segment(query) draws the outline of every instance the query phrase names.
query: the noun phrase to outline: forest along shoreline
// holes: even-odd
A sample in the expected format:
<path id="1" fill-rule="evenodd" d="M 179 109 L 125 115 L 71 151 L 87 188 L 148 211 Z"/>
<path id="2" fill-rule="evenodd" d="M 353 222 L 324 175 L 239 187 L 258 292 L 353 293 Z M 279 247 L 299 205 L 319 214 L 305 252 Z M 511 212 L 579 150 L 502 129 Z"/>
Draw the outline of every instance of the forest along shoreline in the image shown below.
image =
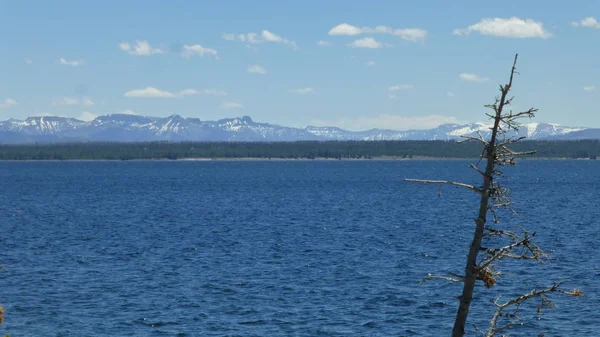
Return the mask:
<path id="1" fill-rule="evenodd" d="M 198 160 L 357 160 L 433 160 L 474 159 L 479 157 L 483 148 L 475 142 L 458 144 L 453 141 L 300 141 L 298 142 L 126 142 L 52 143 L 30 144 L 10 144 L 0 145 L 0 160 Z M 532 157 L 539 159 L 596 159 L 600 154 L 600 140 L 558 141 L 528 141 L 514 144 L 514 151 L 520 152 L 537 151 Z"/>
<path id="2" fill-rule="evenodd" d="M 132 162 L 199 162 L 222 161 L 240 162 L 267 161 L 279 162 L 286 161 L 304 162 L 311 161 L 404 161 L 462 161 L 477 160 L 477 158 L 439 157 L 414 156 L 411 158 L 388 156 L 379 156 L 381 157 L 358 158 L 339 158 L 341 159 L 320 157 L 314 158 L 275 158 L 253 157 L 246 157 L 230 158 L 226 157 L 206 158 L 175 158 L 177 159 L 161 158 L 116 159 L 0 159 L 0 162 L 104 162 L 119 162 L 123 161 Z M 578 158 L 556 157 L 530 157 L 528 158 L 521 158 L 521 160 L 528 161 L 564 161 L 568 160 L 579 161 L 595 161 L 595 158 Z"/>

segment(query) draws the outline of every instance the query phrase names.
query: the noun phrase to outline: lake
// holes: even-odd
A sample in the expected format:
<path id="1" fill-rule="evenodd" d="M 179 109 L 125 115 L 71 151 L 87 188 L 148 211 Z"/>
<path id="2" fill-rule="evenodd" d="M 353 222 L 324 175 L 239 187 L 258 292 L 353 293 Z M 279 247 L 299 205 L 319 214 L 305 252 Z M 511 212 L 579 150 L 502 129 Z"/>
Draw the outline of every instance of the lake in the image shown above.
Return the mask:
<path id="1" fill-rule="evenodd" d="M 403 182 L 403 178 L 450 179 L 475 184 L 480 182 L 478 174 L 466 167 L 472 161 L 264 161 L 0 162 L 0 302 L 6 309 L 5 321 L 0 332 L 18 336 L 449 336 L 462 285 L 436 280 L 418 285 L 426 274 L 462 273 L 477 211 L 478 195 L 446 185 L 438 198 L 438 187 Z M 553 259 L 544 265 L 526 261 L 506 262 L 498 268 L 507 273 L 498 279 L 498 286 L 490 289 L 477 285 L 468 335 L 474 337 L 473 323 L 485 330 L 495 308 L 490 301 L 500 295 L 507 299 L 556 281 L 569 280 L 564 288 L 582 288 L 585 297 L 552 296 L 557 307 L 535 315 L 536 300 L 522 308 L 523 325 L 510 331 L 515 336 L 597 336 L 600 325 L 600 161 L 526 160 L 506 170 L 506 181 L 520 217 L 503 214 L 501 226 L 514 229 L 517 223 L 537 233 L 536 241 Z"/>

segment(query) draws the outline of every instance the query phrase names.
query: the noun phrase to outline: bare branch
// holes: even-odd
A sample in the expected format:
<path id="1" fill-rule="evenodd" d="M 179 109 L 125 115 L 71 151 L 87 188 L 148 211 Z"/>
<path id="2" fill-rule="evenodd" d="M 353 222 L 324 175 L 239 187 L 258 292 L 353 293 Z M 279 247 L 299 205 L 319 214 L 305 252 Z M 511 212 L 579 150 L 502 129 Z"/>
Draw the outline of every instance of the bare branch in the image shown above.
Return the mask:
<path id="1" fill-rule="evenodd" d="M 554 306 L 550 300 L 543 295 L 550 293 L 559 293 L 580 298 L 583 294 L 582 290 L 576 289 L 565 291 L 559 287 L 566 281 L 554 283 L 551 287 L 541 290 L 534 289 L 528 293 L 512 299 L 502 304 L 498 304 L 498 300 L 493 302 L 497 306 L 497 310 L 492 319 L 486 337 L 493 337 L 498 333 L 500 333 L 509 328 L 515 325 L 515 321 L 509 321 L 507 325 L 499 328 L 497 326 L 499 319 L 503 317 L 509 319 L 516 319 L 520 320 L 516 314 L 521 304 L 526 301 L 533 298 L 538 297 L 540 298 L 542 302 L 538 307 L 538 313 L 540 312 L 542 307 L 550 308 Z M 503 312 L 507 307 L 515 305 L 516 307 L 515 311 L 511 314 L 503 314 Z"/>
<path id="2" fill-rule="evenodd" d="M 512 85 L 513 77 L 516 71 L 516 63 L 518 58 L 518 54 L 516 54 L 514 60 L 509 81 L 509 83 L 505 86 L 504 90 L 505 90 L 508 92 L 510 88 Z M 503 91 L 502 89 L 501 91 Z"/>
<path id="3" fill-rule="evenodd" d="M 442 180 L 431 180 L 409 179 L 403 179 L 407 182 L 411 182 L 427 184 L 444 185 L 444 184 L 449 185 L 465 188 L 475 192 L 479 194 L 483 193 L 482 192 L 481 190 L 471 185 L 466 184 L 457 182 L 446 181 Z"/>
<path id="4" fill-rule="evenodd" d="M 517 156 L 532 155 L 537 153 L 537 151 L 533 150 L 531 151 L 518 152 L 514 152 L 510 153 L 514 156 Z"/>
<path id="5" fill-rule="evenodd" d="M 546 255 L 539 247 L 531 242 L 531 238 L 535 237 L 535 232 L 530 235 L 526 233 L 524 238 L 521 240 L 497 249 L 486 249 L 486 253 L 490 255 L 482 260 L 478 268 L 485 268 L 495 261 L 501 259 L 505 258 L 529 260 L 536 260 L 542 262 L 541 258 L 545 257 Z M 517 247 L 525 247 L 525 251 L 519 255 L 510 252 Z"/>
<path id="6" fill-rule="evenodd" d="M 508 138 L 498 143 L 498 146 L 503 147 L 503 146 L 518 142 L 522 140 L 528 138 L 525 136 L 520 136 L 522 137 L 514 138 Z"/>
<path id="7" fill-rule="evenodd" d="M 472 164 L 471 163 L 468 167 L 474 170 L 480 174 L 481 176 L 485 176 L 485 173 L 476 167 L 476 166 Z"/>
<path id="8" fill-rule="evenodd" d="M 514 113 L 510 112 L 502 117 L 508 120 L 510 119 L 514 120 L 520 118 L 530 118 L 535 116 L 535 112 L 539 110 L 534 108 L 530 108 L 529 110 L 517 113 Z"/>
<path id="9" fill-rule="evenodd" d="M 459 283 L 464 281 L 464 276 L 449 273 L 449 275 L 451 275 L 457 277 L 457 278 L 443 276 L 433 275 L 430 273 L 418 283 L 421 285 L 432 279 L 440 279 L 455 283 Z"/>
<path id="10" fill-rule="evenodd" d="M 473 140 L 484 145 L 476 165 L 468 165 L 482 177 L 482 184 L 478 187 L 461 183 L 443 180 L 428 180 L 406 179 L 404 181 L 428 184 L 449 185 L 465 188 L 480 194 L 479 211 L 475 220 L 475 226 L 466 261 L 464 275 L 437 276 L 429 274 L 422 280 L 421 284 L 432 279 L 441 279 L 453 282 L 463 282 L 463 287 L 452 333 L 452 337 L 464 337 L 465 327 L 477 281 L 482 281 L 487 288 L 496 285 L 496 277 L 503 273 L 494 270 L 495 263 L 503 259 L 531 260 L 541 262 L 549 256 L 532 241 L 536 233 L 529 234 L 526 230 L 522 237 L 511 231 L 492 228 L 486 225 L 491 213 L 494 223 L 499 223 L 498 212 L 501 208 L 518 215 L 512 208 L 514 202 L 509 198 L 508 189 L 501 184 L 504 167 L 516 164 L 516 157 L 535 153 L 535 151 L 516 152 L 507 147 L 526 138 L 519 135 L 520 119 L 534 117 L 537 109 L 533 108 L 516 113 L 509 109 L 515 97 L 509 97 L 516 71 L 517 53 L 512 66 L 508 83 L 498 87 L 500 91 L 493 104 L 484 105 L 495 113 L 485 113 L 493 122 L 488 136 L 484 137 L 480 134 L 463 136 L 457 144 Z M 564 291 L 558 287 L 562 284 L 558 283 L 551 287 L 541 290 L 535 290 L 502 304 L 497 299 L 494 303 L 498 309 L 491 321 L 487 334 L 480 329 L 475 329 L 486 337 L 492 337 L 522 322 L 518 314 L 521 304 L 532 298 L 539 298 L 541 303 L 538 309 L 552 306 L 552 302 L 545 295 L 553 292 L 576 296 L 583 295 L 580 290 Z M 485 236 L 485 245 L 500 246 L 500 248 L 485 248 L 481 245 Z M 480 162 L 485 162 L 485 167 L 480 168 Z M 504 325 L 498 325 L 501 319 Z"/>
<path id="11" fill-rule="evenodd" d="M 465 138 L 462 140 L 460 140 L 455 143 L 460 144 L 469 141 L 477 141 L 487 146 L 488 142 L 480 138 L 473 137 L 469 136 L 461 135 L 461 138 Z"/>

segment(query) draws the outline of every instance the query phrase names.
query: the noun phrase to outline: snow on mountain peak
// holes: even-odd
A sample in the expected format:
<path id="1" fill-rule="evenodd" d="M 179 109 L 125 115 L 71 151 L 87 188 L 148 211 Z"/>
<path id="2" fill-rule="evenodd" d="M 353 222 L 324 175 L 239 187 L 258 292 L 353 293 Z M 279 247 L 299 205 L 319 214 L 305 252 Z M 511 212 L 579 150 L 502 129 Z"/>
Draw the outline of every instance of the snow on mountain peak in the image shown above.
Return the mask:
<path id="1" fill-rule="evenodd" d="M 401 131 L 377 129 L 362 131 L 349 131 L 336 127 L 321 127 L 309 126 L 305 128 L 294 128 L 265 123 L 254 122 L 249 116 L 222 119 L 217 121 L 202 121 L 198 118 L 185 118 L 176 114 L 163 118 L 124 114 L 113 114 L 96 117 L 93 121 L 86 122 L 71 118 L 47 116 L 27 118 L 25 121 L 12 119 L 0 122 L 0 142 L 28 142 L 42 140 L 46 141 L 65 139 L 72 141 L 82 140 L 123 141 L 148 141 L 152 140 L 227 141 L 235 140 L 248 141 L 285 141 L 310 140 L 455 140 L 465 136 L 477 136 L 478 131 L 484 137 L 489 137 L 491 125 L 487 123 L 474 123 L 462 124 L 448 123 L 429 130 L 413 130 Z M 600 138 L 600 129 L 590 129 L 574 127 L 565 127 L 557 124 L 539 123 L 529 123 L 522 126 L 519 135 L 525 135 L 532 139 L 547 139 L 558 138 L 563 139 Z M 3 138 L 2 132 L 10 132 L 11 136 Z"/>
<path id="2" fill-rule="evenodd" d="M 478 132 L 488 132 L 492 126 L 493 125 L 481 123 L 470 123 L 472 124 L 462 125 L 462 126 L 457 124 L 456 127 L 453 131 L 448 132 L 448 135 L 457 137 L 475 134 Z"/>
<path id="3" fill-rule="evenodd" d="M 527 132 L 526 136 L 528 137 L 532 137 L 536 132 L 539 125 L 539 123 L 530 123 L 522 125 L 526 128 Z"/>

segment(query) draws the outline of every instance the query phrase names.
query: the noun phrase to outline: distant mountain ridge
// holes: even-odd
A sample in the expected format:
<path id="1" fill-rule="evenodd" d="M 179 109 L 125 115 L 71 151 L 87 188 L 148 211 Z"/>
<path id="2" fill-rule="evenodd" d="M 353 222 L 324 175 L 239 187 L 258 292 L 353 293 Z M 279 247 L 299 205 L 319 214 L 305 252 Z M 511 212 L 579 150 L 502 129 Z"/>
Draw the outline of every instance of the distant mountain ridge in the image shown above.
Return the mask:
<path id="1" fill-rule="evenodd" d="M 444 124 L 432 129 L 399 131 L 395 130 L 375 129 L 364 131 L 350 131 L 335 127 L 322 127 L 310 126 L 303 128 L 286 127 L 273 124 L 255 122 L 248 116 L 222 119 L 215 121 L 203 121 L 198 118 L 184 118 L 176 114 L 166 117 L 153 117 L 123 114 L 102 115 L 88 122 L 72 118 L 51 116 L 31 117 L 24 120 L 9 119 L 5 121 L 0 121 L 0 143 L 4 144 L 44 142 L 112 141 L 117 142 L 154 141 L 289 141 L 312 140 L 451 140 L 458 139 L 462 136 L 476 136 L 479 131 L 485 138 L 488 134 L 490 125 L 482 123 L 454 124 Z M 600 128 L 570 127 L 547 123 L 529 123 L 522 126 L 518 135 L 526 136 L 530 139 L 560 139 L 564 140 L 585 139 L 600 139 Z"/>

